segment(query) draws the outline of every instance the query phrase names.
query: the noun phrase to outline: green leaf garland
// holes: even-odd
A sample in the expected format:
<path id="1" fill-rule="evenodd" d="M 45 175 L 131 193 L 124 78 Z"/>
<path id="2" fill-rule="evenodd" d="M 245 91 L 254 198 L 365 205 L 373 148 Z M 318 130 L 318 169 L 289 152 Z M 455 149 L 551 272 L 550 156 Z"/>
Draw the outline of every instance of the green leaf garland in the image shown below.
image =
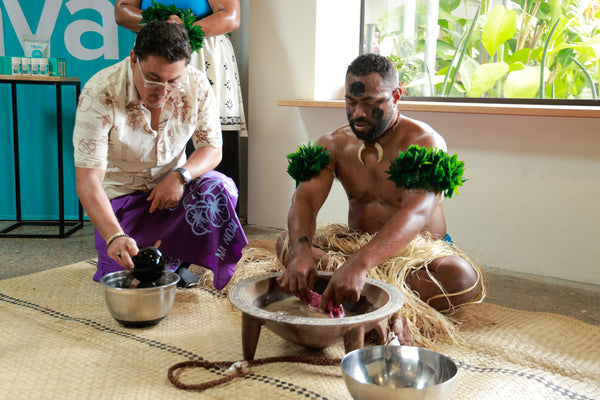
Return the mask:
<path id="1" fill-rule="evenodd" d="M 173 5 L 166 6 L 152 1 L 152 5 L 144 10 L 142 12 L 142 19 L 139 25 L 143 25 L 152 20 L 167 20 L 172 15 L 178 15 L 181 19 L 183 23 L 183 27 L 188 31 L 188 40 L 190 44 L 192 52 L 201 49 L 203 45 L 205 35 L 201 27 L 192 24 L 198 19 L 192 12 L 191 9 L 181 9 Z"/>
<path id="2" fill-rule="evenodd" d="M 296 182 L 296 187 L 302 182 L 310 180 L 315 175 L 329 164 L 331 160 L 329 153 L 323 146 L 318 146 L 316 141 L 312 145 L 310 140 L 307 145 L 300 145 L 295 153 L 291 153 L 286 156 L 288 163 L 287 172 Z"/>
<path id="3" fill-rule="evenodd" d="M 393 181 L 397 187 L 403 187 L 411 189 L 419 188 L 435 192 L 443 192 L 446 197 L 451 198 L 454 192 L 458 193 L 457 187 L 462 186 L 466 179 L 462 178 L 464 170 L 464 162 L 457 159 L 457 155 L 450 156 L 444 151 L 439 149 L 422 147 L 415 145 L 411 145 L 406 152 L 399 152 L 399 156 L 390 162 L 390 168 L 386 172 L 390 175 L 388 179 Z"/>

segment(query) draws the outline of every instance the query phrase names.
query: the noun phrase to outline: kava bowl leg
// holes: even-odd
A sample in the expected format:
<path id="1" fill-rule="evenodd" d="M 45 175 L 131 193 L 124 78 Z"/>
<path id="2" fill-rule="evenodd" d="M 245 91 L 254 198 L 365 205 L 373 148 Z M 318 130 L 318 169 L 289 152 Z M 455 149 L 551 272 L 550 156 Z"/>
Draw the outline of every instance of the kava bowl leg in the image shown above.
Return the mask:
<path id="1" fill-rule="evenodd" d="M 242 334 L 243 356 L 245 360 L 250 360 L 254 358 L 255 353 L 262 325 L 263 325 L 263 321 L 244 313 L 242 315 Z"/>
<path id="2" fill-rule="evenodd" d="M 344 336 L 344 342 L 345 352 L 348 353 L 351 351 L 362 348 L 364 345 L 364 327 L 365 326 L 361 325 L 347 332 Z"/>

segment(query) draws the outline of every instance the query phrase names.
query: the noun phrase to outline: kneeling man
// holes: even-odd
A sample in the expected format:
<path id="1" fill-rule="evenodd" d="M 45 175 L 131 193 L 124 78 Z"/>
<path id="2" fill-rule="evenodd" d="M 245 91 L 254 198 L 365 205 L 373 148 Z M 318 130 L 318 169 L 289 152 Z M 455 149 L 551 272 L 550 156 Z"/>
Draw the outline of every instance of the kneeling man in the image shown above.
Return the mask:
<path id="1" fill-rule="evenodd" d="M 277 280 L 286 292 L 300 294 L 312 288 L 320 270 L 335 270 L 322 296 L 321 307 L 357 301 L 368 276 L 394 283 L 404 289 L 406 305 L 391 326 L 405 344 L 419 336 L 430 341 L 439 321 L 446 320 L 438 311 L 447 312 L 467 303 L 482 301 L 485 292 L 481 269 L 471 259 L 454 246 L 447 232 L 442 200 L 444 194 L 449 197 L 463 182 L 462 175 L 464 164 L 446 153 L 446 144 L 442 136 L 425 123 L 402 116 L 396 106 L 402 94 L 394 65 L 385 57 L 373 54 L 361 55 L 351 63 L 346 73 L 345 98 L 348 124 L 322 137 L 314 145 L 300 146 L 298 152 L 289 155 L 288 171 L 296 180 L 297 186 L 288 215 L 288 233 L 278 241 L 278 253 L 287 269 Z M 348 226 L 329 227 L 317 233 L 316 216 L 329 194 L 335 177 L 341 182 L 349 200 Z"/>

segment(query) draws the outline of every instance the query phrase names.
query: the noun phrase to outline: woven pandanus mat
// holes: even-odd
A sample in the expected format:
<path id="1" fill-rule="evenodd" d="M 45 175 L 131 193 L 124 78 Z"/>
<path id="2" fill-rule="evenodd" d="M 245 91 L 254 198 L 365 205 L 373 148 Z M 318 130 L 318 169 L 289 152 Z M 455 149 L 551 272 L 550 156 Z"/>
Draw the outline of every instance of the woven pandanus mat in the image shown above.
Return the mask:
<path id="1" fill-rule="evenodd" d="M 173 308 L 167 317 L 156 326 L 136 329 L 122 327 L 111 317 L 105 305 L 103 287 L 90 279 L 95 271 L 94 262 L 82 262 L 73 265 L 0 281 L 0 381 L 1 399 L 169 399 L 173 398 L 292 399 L 350 399 L 339 366 L 321 366 L 297 363 L 273 363 L 253 367 L 250 374 L 199 393 L 177 389 L 167 380 L 167 371 L 172 365 L 186 360 L 233 361 L 242 359 L 241 314 L 223 294 L 209 288 L 178 289 Z M 464 310 L 459 317 L 465 321 L 460 329 L 466 342 L 458 346 L 442 346 L 441 352 L 453 358 L 459 366 L 459 376 L 451 399 L 600 399 L 600 328 L 561 315 L 523 312 L 484 303 Z M 342 345 L 319 351 L 306 349 L 286 341 L 262 328 L 255 358 L 286 356 L 338 358 L 345 354 Z M 224 377 L 222 368 L 189 368 L 180 371 L 178 377 L 183 383 L 196 384 Z"/>

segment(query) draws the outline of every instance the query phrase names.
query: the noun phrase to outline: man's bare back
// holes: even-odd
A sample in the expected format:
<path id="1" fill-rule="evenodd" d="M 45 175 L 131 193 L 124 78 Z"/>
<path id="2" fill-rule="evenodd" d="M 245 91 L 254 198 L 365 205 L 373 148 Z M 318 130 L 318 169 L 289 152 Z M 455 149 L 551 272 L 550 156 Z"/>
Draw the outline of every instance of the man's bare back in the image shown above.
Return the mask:
<path id="1" fill-rule="evenodd" d="M 377 141 L 382 150 L 382 159 L 378 162 L 379 152 L 373 143 L 366 143 L 356 137 L 348 125 L 340 128 L 321 139 L 318 143 L 329 150 L 333 161 L 328 168 L 332 169 L 335 175 L 343 186 L 348 197 L 349 203 L 348 225 L 350 229 L 371 233 L 375 233 L 399 210 L 403 207 L 403 200 L 407 192 L 412 189 L 398 188 L 388 177 L 390 162 L 397 157 L 400 151 L 405 151 L 410 145 L 415 144 L 425 147 L 435 147 L 446 151 L 446 144 L 442 137 L 429 126 L 418 121 L 402 116 L 398 113 L 398 122 Z M 443 210 L 441 194 L 437 206 L 422 231 L 427 231 L 442 239 L 446 233 L 446 225 Z M 359 150 L 364 143 L 363 148 L 359 157 Z"/>

